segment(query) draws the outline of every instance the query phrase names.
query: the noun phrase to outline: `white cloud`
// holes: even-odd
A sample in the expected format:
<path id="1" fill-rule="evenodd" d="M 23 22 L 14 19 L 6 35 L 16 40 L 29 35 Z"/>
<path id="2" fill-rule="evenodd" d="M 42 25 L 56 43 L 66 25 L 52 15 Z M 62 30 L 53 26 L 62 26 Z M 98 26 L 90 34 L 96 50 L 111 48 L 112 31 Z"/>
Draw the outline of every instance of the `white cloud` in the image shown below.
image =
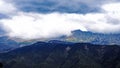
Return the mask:
<path id="1" fill-rule="evenodd" d="M 107 4 L 102 6 L 102 9 L 106 11 L 102 13 L 90 13 L 83 15 L 85 14 L 65 13 L 59 13 L 55 12 L 46 14 L 34 13 L 28 13 L 19 11 L 17 15 L 12 17 L 11 19 L 4 19 L 0 20 L 1 24 L 3 25 L 5 30 L 8 31 L 8 35 L 11 37 L 15 37 L 24 39 L 28 39 L 49 38 L 57 37 L 63 35 L 70 35 L 72 30 L 80 29 L 84 31 L 88 31 L 104 33 L 113 33 L 120 32 L 120 15 L 119 9 L 114 9 L 116 8 L 115 4 L 119 8 L 120 4 L 120 3 L 116 3 L 112 4 Z M 117 24 L 115 23 L 118 22 Z"/>
<path id="2" fill-rule="evenodd" d="M 28 9 L 30 9 L 35 10 L 31 8 L 33 7 L 30 6 L 34 6 L 35 9 L 36 6 L 36 8 L 40 7 L 38 8 L 44 7 L 43 10 L 44 8 L 48 9 L 52 10 L 53 9 L 57 9 L 55 8 L 61 9 L 58 7 L 66 7 L 73 10 L 70 11 L 74 10 L 78 10 L 81 11 L 79 10 L 85 6 L 88 6 L 89 8 L 89 10 L 98 8 L 102 5 L 108 3 L 119 2 L 119 0 L 61 0 L 63 1 L 59 0 L 28 0 L 30 1 L 26 0 L 10 0 L 14 2 L 15 2 L 19 9 L 20 6 L 20 8 L 29 7 L 27 6 L 32 7 Z M 44 3 L 42 4 L 47 3 L 54 3 L 53 6 L 48 5 L 50 4 L 42 5 L 41 7 L 41 3 Z M 85 7 L 84 9 L 86 9 Z M 26 4 L 23 4 L 24 3 Z M 37 4 L 34 4 L 35 3 Z"/>
<path id="3" fill-rule="evenodd" d="M 62 35 L 70 35 L 70 31 L 77 29 L 87 30 L 81 25 L 79 25 L 81 24 L 77 22 L 73 22 L 68 19 L 73 18 L 70 16 L 75 16 L 73 15 L 62 14 L 56 13 L 47 14 L 43 15 L 45 14 L 25 13 L 21 13 L 17 16 L 15 16 L 11 19 L 6 19 L 0 21 L 4 23 L 2 24 L 8 29 L 9 33 L 10 36 L 13 37 L 27 38 L 31 39 L 32 37 L 32 39 L 37 38 L 47 38 L 56 37 Z"/>
<path id="4" fill-rule="evenodd" d="M 0 13 L 3 14 L 10 14 L 15 13 L 16 9 L 13 5 L 14 4 L 12 4 L 8 2 L 5 1 L 7 0 L 0 0 Z"/>
<path id="5" fill-rule="evenodd" d="M 107 4 L 102 6 L 102 7 L 106 12 L 107 15 L 112 18 L 120 20 L 120 10 L 119 6 L 120 8 L 120 3 L 110 3 L 112 4 Z"/>

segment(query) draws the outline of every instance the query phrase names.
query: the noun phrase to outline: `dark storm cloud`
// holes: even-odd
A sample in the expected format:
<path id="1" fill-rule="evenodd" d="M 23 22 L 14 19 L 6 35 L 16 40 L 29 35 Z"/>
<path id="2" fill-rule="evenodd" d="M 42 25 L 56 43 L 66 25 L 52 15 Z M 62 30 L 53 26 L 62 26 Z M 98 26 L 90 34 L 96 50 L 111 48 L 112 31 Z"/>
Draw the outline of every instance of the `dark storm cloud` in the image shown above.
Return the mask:
<path id="1" fill-rule="evenodd" d="M 18 8 L 21 10 L 28 12 L 39 12 L 43 13 L 54 12 L 60 12 L 75 13 L 87 13 L 94 12 L 98 12 L 102 9 L 100 9 L 100 5 L 107 3 L 119 1 L 120 0 L 10 0 L 14 2 L 14 3 L 17 7 Z"/>
<path id="2" fill-rule="evenodd" d="M 39 12 L 43 13 L 56 12 L 63 12 L 67 13 L 65 12 L 70 13 L 83 13 L 98 12 L 100 10 L 99 6 L 100 5 L 96 3 L 101 3 L 101 0 L 100 2 L 93 0 L 87 1 L 89 0 L 85 1 L 87 0 L 82 1 L 76 0 L 61 0 L 63 1 L 59 0 L 19 0 L 15 1 L 17 0 L 12 0 L 17 7 L 18 8 L 23 11 L 30 12 Z M 93 3 L 95 4 L 92 4 Z"/>

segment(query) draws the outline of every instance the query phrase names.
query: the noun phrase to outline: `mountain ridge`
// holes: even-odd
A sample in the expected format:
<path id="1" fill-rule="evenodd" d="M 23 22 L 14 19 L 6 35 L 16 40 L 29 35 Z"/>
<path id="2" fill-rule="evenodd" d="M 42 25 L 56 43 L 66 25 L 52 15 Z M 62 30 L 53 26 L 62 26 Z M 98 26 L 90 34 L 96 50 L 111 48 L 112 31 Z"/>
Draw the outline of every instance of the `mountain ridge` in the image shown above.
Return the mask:
<path id="1" fill-rule="evenodd" d="M 38 41 L 49 42 L 53 42 L 51 43 L 55 42 L 56 44 L 56 42 L 60 43 L 60 42 L 65 44 L 66 42 L 66 44 L 71 43 L 88 43 L 100 45 L 120 45 L 120 40 L 119 42 L 120 38 L 120 34 L 107 34 L 97 33 L 93 33 L 89 31 L 74 30 L 76 31 L 72 31 L 72 35 L 68 36 L 63 36 L 55 38 L 47 39 L 38 39 L 30 40 L 26 41 L 22 40 L 20 42 L 17 40 L 13 38 L 8 38 L 10 37 L 4 36 L 0 37 L 0 52 L 4 52 L 8 51 L 21 47 L 27 46 L 34 43 Z"/>
<path id="2" fill-rule="evenodd" d="M 86 43 L 80 43 L 68 44 L 58 43 L 42 42 L 38 42 L 31 45 L 23 47 L 10 51 L 6 53 L 1 53 L 0 56 L 0 63 L 1 61 L 4 65 L 4 68 L 119 68 L 120 66 L 120 46 L 116 45 L 110 46 L 102 45 L 98 45 Z"/>

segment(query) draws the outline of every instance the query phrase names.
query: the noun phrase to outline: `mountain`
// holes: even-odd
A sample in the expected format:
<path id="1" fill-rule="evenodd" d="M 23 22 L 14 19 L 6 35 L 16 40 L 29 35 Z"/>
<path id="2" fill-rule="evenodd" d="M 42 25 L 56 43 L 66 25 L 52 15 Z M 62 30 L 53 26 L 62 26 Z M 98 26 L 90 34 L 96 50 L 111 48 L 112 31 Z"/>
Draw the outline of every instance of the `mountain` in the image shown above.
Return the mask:
<path id="1" fill-rule="evenodd" d="M 119 42 L 120 38 L 120 34 L 119 33 L 117 34 L 107 34 L 97 33 L 93 33 L 88 31 L 84 32 L 86 31 L 76 30 L 74 31 L 72 31 L 72 35 L 70 36 L 62 36 L 57 38 L 47 39 L 44 40 L 44 38 L 42 41 L 49 42 L 53 42 L 51 43 L 55 42 L 56 44 L 56 42 L 65 44 L 66 43 L 72 43 L 70 42 L 77 43 L 75 42 L 86 43 L 96 44 L 103 45 L 112 45 L 117 44 L 115 45 L 120 45 L 120 40 Z M 17 48 L 26 46 L 31 44 L 37 41 L 41 41 L 42 40 L 40 39 L 41 40 L 38 39 L 26 41 L 22 40 L 19 41 L 21 42 L 16 42 L 16 39 L 7 37 L 8 36 L 0 36 L 0 52 L 4 52 L 12 50 Z"/>
<path id="2" fill-rule="evenodd" d="M 65 36 L 61 38 L 60 39 L 64 41 L 75 42 L 79 42 L 90 43 L 94 44 L 107 45 L 112 45 L 117 44 L 115 45 L 120 45 L 120 34 L 119 33 L 117 34 L 111 34 L 113 33 L 108 34 L 98 33 L 93 33 L 88 31 L 74 30 L 76 31 L 72 31 L 72 35 L 70 36 Z"/>
<path id="3" fill-rule="evenodd" d="M 6 36 L 1 36 L 0 39 L 0 52 L 5 52 L 19 47 L 19 44 L 15 41 L 11 39 Z"/>
<path id="4" fill-rule="evenodd" d="M 56 43 L 52 41 L 53 42 L 49 41 L 51 42 L 39 42 L 32 44 L 32 45 L 19 48 L 16 49 L 8 52 L 6 53 L 0 53 L 0 62 L 3 64 L 4 68 L 120 68 L 120 46 L 114 45 L 109 46 L 103 45 L 97 45 L 86 43 L 75 43 L 63 44 L 63 42 L 58 42 Z"/>
<path id="5" fill-rule="evenodd" d="M 35 42 L 31 41 L 27 41 L 21 42 L 17 41 L 14 39 L 7 36 L 1 36 L 0 39 L 0 53 L 5 52 L 7 52 L 13 50 L 17 48 L 23 47 L 31 44 Z"/>

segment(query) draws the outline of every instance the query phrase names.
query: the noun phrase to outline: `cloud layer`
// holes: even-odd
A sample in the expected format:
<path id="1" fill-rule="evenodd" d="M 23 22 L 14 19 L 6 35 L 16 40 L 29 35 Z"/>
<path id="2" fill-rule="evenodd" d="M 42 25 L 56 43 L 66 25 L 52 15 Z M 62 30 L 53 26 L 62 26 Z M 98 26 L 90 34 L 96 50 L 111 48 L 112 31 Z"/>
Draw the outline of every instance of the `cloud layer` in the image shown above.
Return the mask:
<path id="1" fill-rule="evenodd" d="M 119 2 L 119 0 L 61 0 L 63 1 L 59 0 L 11 0 L 16 6 L 18 8 L 23 11 L 28 12 L 38 12 L 42 13 L 57 12 L 62 12 L 67 13 L 65 12 L 70 13 L 82 13 L 86 14 L 84 13 L 96 12 L 100 12 L 101 8 L 100 10 L 100 6 L 104 4 L 109 3 Z"/>
<path id="2" fill-rule="evenodd" d="M 1 18 L 0 23 L 3 27 L 4 31 L 6 31 L 8 36 L 13 37 L 24 39 L 36 39 L 51 38 L 58 37 L 64 35 L 71 35 L 71 31 L 79 29 L 85 31 L 89 31 L 101 33 L 120 33 L 120 9 L 117 9 L 120 7 L 120 3 L 109 3 L 111 4 L 107 4 L 100 6 L 102 12 L 90 13 L 83 14 L 73 13 L 67 13 L 53 12 L 44 14 L 42 13 L 28 12 L 18 11 L 15 15 L 10 18 L 6 19 L 2 19 Z M 14 5 L 13 8 L 15 8 L 15 10 L 9 9 L 8 10 L 15 11 L 16 11 L 16 9 Z M 84 3 L 88 3 L 87 1 Z M 78 3 L 80 3 L 76 1 L 78 0 L 75 1 Z M 5 14 L 8 13 L 10 12 L 7 12 Z M 3 11 L 4 10 L 0 11 L 3 12 Z M 93 1 L 95 0 L 90 0 Z M 115 1 L 117 0 L 112 0 Z M 7 2 L 2 2 L 5 3 Z M 7 11 L 7 8 L 6 10 Z"/>
<path id="3" fill-rule="evenodd" d="M 16 9 L 13 4 L 12 4 L 8 2 L 5 1 L 7 0 L 0 0 L 0 14 L 11 14 L 15 13 Z"/>
<path id="4" fill-rule="evenodd" d="M 63 35 L 70 35 L 71 31 L 77 29 L 81 29 L 85 31 L 87 30 L 82 26 L 82 23 L 76 22 L 75 22 L 71 20 L 73 16 L 76 17 L 75 19 L 80 16 L 76 15 L 77 14 L 62 14 L 58 13 L 44 14 L 27 13 L 26 13 L 20 13 L 16 16 L 15 16 L 11 19 L 6 19 L 8 20 L 4 19 L 0 21 L 4 23 L 3 24 L 5 28 L 6 30 L 7 28 L 8 34 L 9 35 L 12 37 L 26 38 L 29 39 L 42 38 L 46 38 L 57 37 Z"/>

